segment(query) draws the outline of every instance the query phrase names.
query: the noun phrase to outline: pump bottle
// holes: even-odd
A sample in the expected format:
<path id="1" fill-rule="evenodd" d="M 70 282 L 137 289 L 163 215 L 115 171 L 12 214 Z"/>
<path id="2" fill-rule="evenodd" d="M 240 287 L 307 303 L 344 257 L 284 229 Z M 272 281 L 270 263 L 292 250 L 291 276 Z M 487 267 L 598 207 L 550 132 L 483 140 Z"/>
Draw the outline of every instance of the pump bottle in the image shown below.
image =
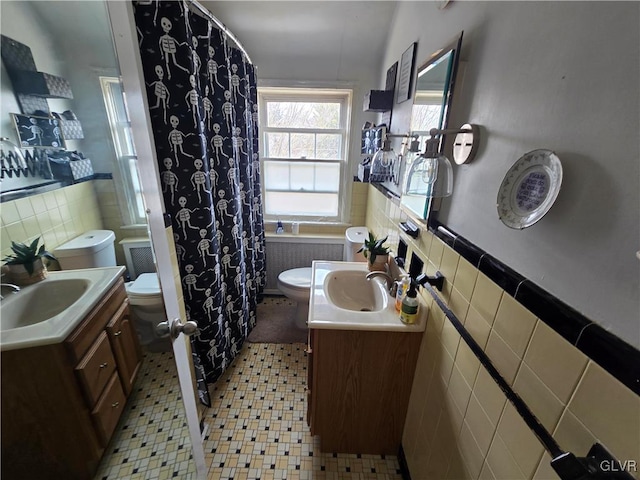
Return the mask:
<path id="1" fill-rule="evenodd" d="M 401 308 L 400 319 L 403 323 L 408 324 L 414 324 L 417 318 L 419 303 L 417 299 L 417 285 L 411 280 L 409 288 L 402 302 Z"/>

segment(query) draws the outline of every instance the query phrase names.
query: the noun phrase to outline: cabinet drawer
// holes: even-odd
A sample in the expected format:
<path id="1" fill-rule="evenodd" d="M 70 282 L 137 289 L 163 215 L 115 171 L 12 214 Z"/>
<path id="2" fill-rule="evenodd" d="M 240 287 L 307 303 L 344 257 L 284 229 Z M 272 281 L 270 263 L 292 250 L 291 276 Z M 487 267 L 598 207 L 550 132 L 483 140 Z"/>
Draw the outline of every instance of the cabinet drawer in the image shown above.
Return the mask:
<path id="1" fill-rule="evenodd" d="M 80 362 L 75 369 L 82 386 L 90 408 L 94 406 L 103 391 L 105 386 L 110 379 L 116 368 L 115 360 L 112 352 L 106 332 L 103 331 Z"/>
<path id="2" fill-rule="evenodd" d="M 106 447 L 111 437 L 125 406 L 126 398 L 122 388 L 117 374 L 113 374 L 110 379 L 104 393 L 100 398 L 92 413 L 93 418 L 97 433 L 103 447 Z"/>
<path id="3" fill-rule="evenodd" d="M 83 357 L 94 341 L 120 307 L 127 298 L 123 279 L 120 277 L 116 283 L 80 324 L 69 336 L 65 341 L 66 346 L 69 351 L 73 363 L 79 362 Z"/>

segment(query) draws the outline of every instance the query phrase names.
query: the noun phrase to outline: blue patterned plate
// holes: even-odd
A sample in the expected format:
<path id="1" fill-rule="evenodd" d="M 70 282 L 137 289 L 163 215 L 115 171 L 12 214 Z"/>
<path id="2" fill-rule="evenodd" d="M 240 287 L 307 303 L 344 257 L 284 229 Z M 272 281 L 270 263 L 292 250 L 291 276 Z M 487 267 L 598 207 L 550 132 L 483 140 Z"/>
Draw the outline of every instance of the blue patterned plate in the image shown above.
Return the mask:
<path id="1" fill-rule="evenodd" d="M 507 226 L 514 229 L 523 229 L 536 223 L 547 213 L 555 201 L 559 192 L 563 175 L 562 166 L 559 159 L 555 153 L 546 149 L 538 149 L 527 153 L 515 162 L 505 176 L 499 189 L 497 199 L 497 209 L 500 220 Z"/>

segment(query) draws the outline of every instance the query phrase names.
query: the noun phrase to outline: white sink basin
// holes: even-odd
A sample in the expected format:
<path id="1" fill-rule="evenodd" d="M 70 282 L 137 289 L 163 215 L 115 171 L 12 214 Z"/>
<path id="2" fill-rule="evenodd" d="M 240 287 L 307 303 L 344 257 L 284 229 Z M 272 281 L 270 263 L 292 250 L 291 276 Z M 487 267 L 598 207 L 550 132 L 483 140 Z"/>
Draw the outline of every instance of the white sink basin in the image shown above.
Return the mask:
<path id="1" fill-rule="evenodd" d="M 366 312 L 378 312 L 384 309 L 389 300 L 389 295 L 385 290 L 385 286 L 375 279 L 366 280 L 367 271 L 357 270 L 335 270 L 326 276 L 324 288 L 328 300 L 336 306 L 348 310 Z"/>
<path id="2" fill-rule="evenodd" d="M 64 340 L 123 274 L 125 267 L 107 267 L 79 270 L 50 272 L 46 279 L 33 285 L 22 287 L 18 293 L 5 293 L 4 299 L 0 301 L 0 350 L 9 350 L 58 343 Z"/>
<path id="3" fill-rule="evenodd" d="M 366 276 L 368 272 L 366 262 L 345 262 L 313 261 L 308 323 L 309 328 L 324 329 L 383 331 L 418 332 L 424 331 L 426 324 L 426 306 L 421 308 L 417 321 L 411 325 L 404 324 L 399 318 L 399 314 L 395 309 L 395 299 L 388 294 L 385 279 L 379 276 L 367 281 Z"/>
<path id="4" fill-rule="evenodd" d="M 3 331 L 36 324 L 48 320 L 64 311 L 76 302 L 89 287 L 90 283 L 87 279 L 53 279 L 38 283 L 18 294 L 9 295 L 2 302 L 0 309 L 2 314 L 1 327 Z"/>

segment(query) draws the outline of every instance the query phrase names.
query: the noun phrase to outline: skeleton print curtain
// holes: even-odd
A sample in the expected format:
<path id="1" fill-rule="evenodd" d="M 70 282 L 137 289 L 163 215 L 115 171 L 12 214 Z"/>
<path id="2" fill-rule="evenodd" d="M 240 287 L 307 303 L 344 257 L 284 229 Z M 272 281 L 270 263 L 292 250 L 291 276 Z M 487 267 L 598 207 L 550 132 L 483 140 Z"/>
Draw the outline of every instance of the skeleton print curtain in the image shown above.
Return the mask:
<path id="1" fill-rule="evenodd" d="M 234 358 L 255 323 L 256 304 L 265 282 L 264 234 L 258 152 L 256 72 L 240 51 L 228 44 L 226 37 L 213 23 L 188 9 L 186 2 L 166 1 L 134 1 L 137 30 L 166 210 L 171 217 L 187 315 L 199 325 L 199 333 L 191 338 L 195 364 L 206 383 L 214 382 Z M 201 385 L 201 400 L 207 404 L 206 385 Z"/>

